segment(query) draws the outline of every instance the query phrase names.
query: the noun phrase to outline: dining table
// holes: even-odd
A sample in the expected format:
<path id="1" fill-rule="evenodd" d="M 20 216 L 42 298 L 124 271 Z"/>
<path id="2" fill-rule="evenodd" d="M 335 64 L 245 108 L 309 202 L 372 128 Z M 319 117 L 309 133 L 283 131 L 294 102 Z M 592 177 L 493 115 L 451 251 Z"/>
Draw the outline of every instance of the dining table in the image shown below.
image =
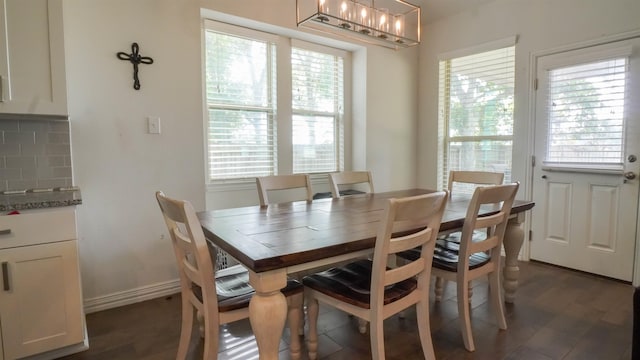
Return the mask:
<path id="1" fill-rule="evenodd" d="M 373 253 L 378 228 L 387 200 L 435 192 L 428 189 L 408 189 L 395 191 L 354 195 L 345 197 L 292 202 L 197 212 L 198 217 L 207 240 L 211 245 L 224 251 L 248 269 L 250 283 L 256 291 L 249 304 L 250 322 L 257 342 L 260 360 L 278 360 L 279 345 L 287 315 L 287 301 L 280 291 L 286 285 L 288 275 L 354 259 L 369 256 Z M 534 206 L 533 201 L 517 200 L 513 204 L 503 243 L 505 258 L 503 272 L 504 300 L 513 303 L 518 285 L 519 272 L 518 257 L 524 238 L 522 226 L 526 212 Z M 454 195 L 449 197 L 440 227 L 440 233 L 460 231 L 463 225 L 471 195 Z M 296 336 L 291 336 L 293 342 L 290 346 L 293 358 L 299 357 L 300 343 Z M 481 216 L 498 212 L 499 204 L 482 207 Z M 291 329 L 293 335 L 298 330 Z"/>

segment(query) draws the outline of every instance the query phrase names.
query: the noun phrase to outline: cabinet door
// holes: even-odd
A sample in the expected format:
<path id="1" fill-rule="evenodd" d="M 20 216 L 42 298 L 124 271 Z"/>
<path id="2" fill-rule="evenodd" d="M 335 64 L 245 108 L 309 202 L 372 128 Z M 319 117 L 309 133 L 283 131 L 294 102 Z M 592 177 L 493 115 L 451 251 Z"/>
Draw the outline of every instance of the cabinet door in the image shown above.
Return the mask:
<path id="1" fill-rule="evenodd" d="M 7 113 L 55 114 L 67 115 L 67 103 L 64 57 L 63 13 L 61 0 L 0 0 L 0 73 L 1 79 L 0 112 Z"/>
<path id="2" fill-rule="evenodd" d="M 84 338 L 84 320 L 83 316 L 76 240 L 0 250 L 0 264 L 2 264 L 2 284 L 0 295 L 0 317 L 3 339 L 4 359 L 15 359 L 82 342 Z"/>

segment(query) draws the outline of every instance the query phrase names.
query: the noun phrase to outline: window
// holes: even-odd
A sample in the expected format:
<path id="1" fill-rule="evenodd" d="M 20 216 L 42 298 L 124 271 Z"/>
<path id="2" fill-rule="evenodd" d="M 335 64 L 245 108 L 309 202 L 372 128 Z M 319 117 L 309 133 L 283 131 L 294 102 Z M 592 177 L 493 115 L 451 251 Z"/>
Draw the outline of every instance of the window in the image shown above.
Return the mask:
<path id="1" fill-rule="evenodd" d="M 206 94 L 209 118 L 207 136 L 209 176 L 210 180 L 253 177 L 273 174 L 276 166 L 275 127 L 275 116 L 276 112 L 274 88 L 275 69 L 274 65 L 275 45 L 267 40 L 252 39 L 211 31 L 205 31 L 206 49 Z"/>
<path id="2" fill-rule="evenodd" d="M 292 48 L 292 59 L 293 143 L 293 173 L 329 172 L 338 170 L 339 150 L 337 143 L 341 130 L 340 122 L 343 117 L 343 111 L 344 67 L 342 58 L 334 55 L 297 48 Z"/>
<path id="3" fill-rule="evenodd" d="M 447 185 L 449 170 L 465 170 L 505 172 L 505 182 L 509 182 L 511 178 L 512 144 L 513 140 L 514 90 L 514 59 L 515 45 L 466 56 L 449 58 L 439 61 L 439 120 L 441 152 L 439 156 L 439 167 L 438 186 L 442 188 Z"/>
<path id="4" fill-rule="evenodd" d="M 260 176 L 291 173 L 311 173 L 337 171 L 343 169 L 344 147 L 344 85 L 346 52 L 279 36 L 209 21 L 205 21 L 205 67 L 206 101 L 208 111 L 207 128 L 207 162 L 209 182 L 250 179 Z"/>
<path id="5" fill-rule="evenodd" d="M 548 89 L 547 112 L 549 120 L 545 164 L 552 165 L 577 165 L 598 167 L 607 166 L 623 166 L 624 116 L 625 84 L 627 66 L 627 59 L 623 57 L 580 64 L 548 70 Z"/>

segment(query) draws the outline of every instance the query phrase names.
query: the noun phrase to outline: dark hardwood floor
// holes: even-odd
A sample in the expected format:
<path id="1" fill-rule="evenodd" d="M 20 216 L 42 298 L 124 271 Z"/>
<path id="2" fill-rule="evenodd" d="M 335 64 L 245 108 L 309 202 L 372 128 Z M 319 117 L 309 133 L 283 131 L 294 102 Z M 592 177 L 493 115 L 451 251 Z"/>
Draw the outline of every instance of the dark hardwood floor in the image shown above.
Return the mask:
<path id="1" fill-rule="evenodd" d="M 465 352 L 460 334 L 455 295 L 455 284 L 451 283 L 445 289 L 445 299 L 440 303 L 431 303 L 431 325 L 436 357 L 440 360 L 460 359 L 515 360 L 591 360 L 631 359 L 632 307 L 633 286 L 628 284 L 535 262 L 521 263 L 521 281 L 515 303 L 506 305 L 508 330 L 504 331 L 498 329 L 491 310 L 487 303 L 487 282 L 479 282 L 474 285 L 472 303 L 472 315 L 473 331 L 477 350 L 473 353 Z M 171 296 L 87 315 L 90 350 L 63 358 L 66 360 L 157 359 L 175 359 L 180 329 L 180 295 Z M 325 360 L 351 360 L 370 359 L 369 335 L 357 332 L 357 320 L 330 308 L 321 308 L 319 327 L 320 334 L 319 357 Z M 395 316 L 385 321 L 386 358 L 392 360 L 423 359 L 414 311 L 406 311 L 405 320 Z M 247 320 L 222 327 L 219 360 L 257 359 L 257 349 Z M 202 344 L 195 330 L 191 344 L 190 359 L 202 359 Z M 289 333 L 286 329 L 281 346 L 281 359 L 289 359 L 288 350 Z"/>

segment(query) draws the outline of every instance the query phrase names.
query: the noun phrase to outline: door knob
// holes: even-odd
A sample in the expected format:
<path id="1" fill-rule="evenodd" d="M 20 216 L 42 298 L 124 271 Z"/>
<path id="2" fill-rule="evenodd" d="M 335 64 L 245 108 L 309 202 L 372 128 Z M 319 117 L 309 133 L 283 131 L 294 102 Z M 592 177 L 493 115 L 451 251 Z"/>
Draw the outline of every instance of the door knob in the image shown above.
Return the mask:
<path id="1" fill-rule="evenodd" d="M 626 172 L 622 175 L 628 180 L 632 180 L 636 178 L 636 174 L 632 172 Z"/>

